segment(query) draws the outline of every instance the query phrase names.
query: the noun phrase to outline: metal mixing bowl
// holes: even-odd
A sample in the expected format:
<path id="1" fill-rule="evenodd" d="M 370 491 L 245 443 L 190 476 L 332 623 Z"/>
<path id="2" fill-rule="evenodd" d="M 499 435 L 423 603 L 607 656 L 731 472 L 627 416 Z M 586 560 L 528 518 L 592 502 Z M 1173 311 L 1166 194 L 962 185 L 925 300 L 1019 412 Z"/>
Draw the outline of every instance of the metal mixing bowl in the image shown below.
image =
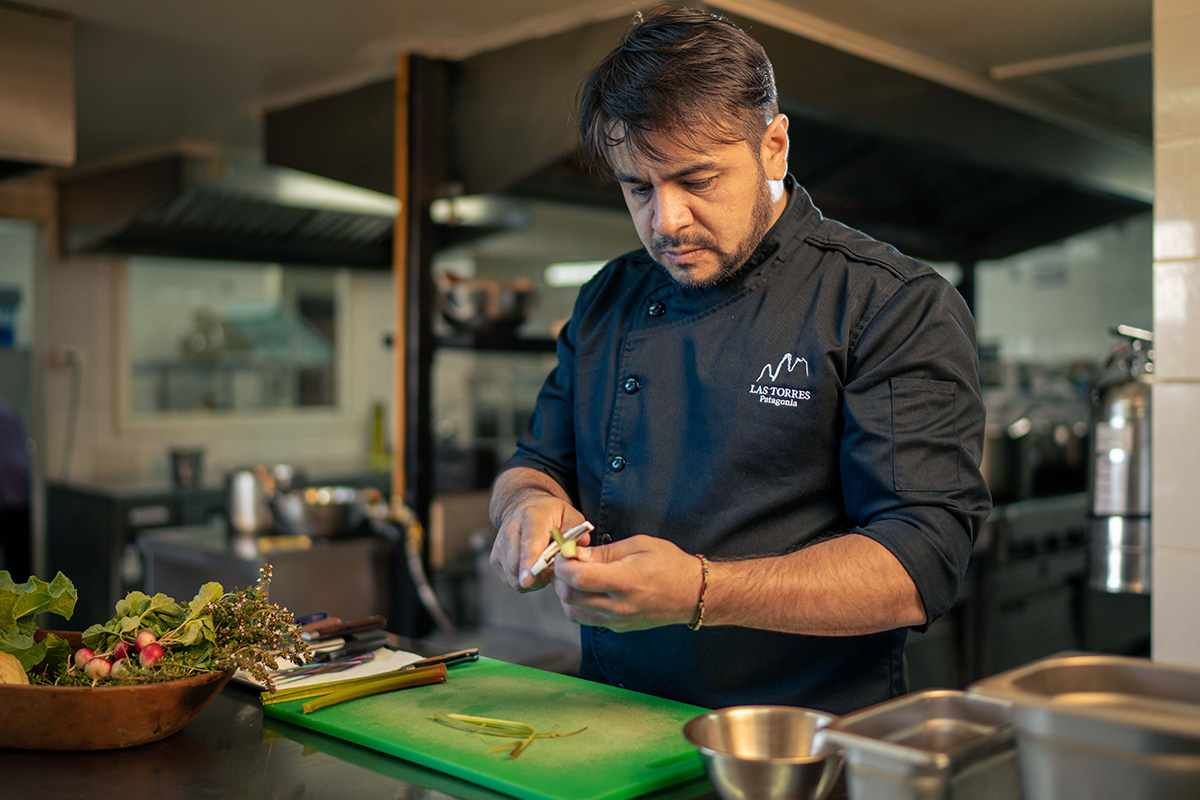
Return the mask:
<path id="1" fill-rule="evenodd" d="M 700 752 L 709 778 L 719 796 L 727 800 L 821 800 L 827 796 L 837 780 L 842 762 L 840 750 L 819 736 L 819 731 L 835 719 L 834 715 L 807 709 L 784 706 L 741 706 L 714 710 L 693 719 L 684 726 L 684 735 Z"/>

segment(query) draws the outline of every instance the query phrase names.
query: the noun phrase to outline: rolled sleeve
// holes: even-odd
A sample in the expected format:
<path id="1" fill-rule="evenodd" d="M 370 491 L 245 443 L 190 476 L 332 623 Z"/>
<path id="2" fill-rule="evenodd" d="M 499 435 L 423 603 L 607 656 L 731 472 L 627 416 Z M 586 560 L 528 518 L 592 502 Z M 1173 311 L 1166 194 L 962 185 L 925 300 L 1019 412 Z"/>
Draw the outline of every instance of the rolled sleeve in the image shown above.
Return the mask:
<path id="1" fill-rule="evenodd" d="M 502 470 L 518 467 L 528 467 L 546 474 L 563 488 L 577 507 L 579 503 L 577 484 L 574 426 L 574 404 L 575 322 L 573 318 L 560 332 L 557 343 L 558 364 L 548 377 L 539 393 L 535 408 L 528 425 L 518 440 L 516 452 L 503 466 Z"/>
<path id="2" fill-rule="evenodd" d="M 954 604 L 978 530 L 990 508 L 990 497 L 980 471 L 985 416 L 978 379 L 978 367 L 973 322 L 958 292 L 934 274 L 906 282 L 868 319 L 852 351 L 843 398 L 844 430 L 840 448 L 842 485 L 847 515 L 856 533 L 870 537 L 888 549 L 908 571 L 923 601 L 927 627 Z"/>

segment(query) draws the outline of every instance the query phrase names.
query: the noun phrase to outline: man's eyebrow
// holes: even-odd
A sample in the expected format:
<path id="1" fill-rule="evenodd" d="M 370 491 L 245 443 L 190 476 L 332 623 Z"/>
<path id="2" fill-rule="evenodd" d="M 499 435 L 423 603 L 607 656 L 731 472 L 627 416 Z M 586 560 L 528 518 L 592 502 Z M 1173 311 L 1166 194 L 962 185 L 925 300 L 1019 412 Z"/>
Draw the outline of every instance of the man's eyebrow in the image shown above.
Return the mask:
<path id="1" fill-rule="evenodd" d="M 709 161 L 703 161 L 690 164 L 664 176 L 666 180 L 671 181 L 699 172 L 709 171 L 717 168 L 715 162 Z M 614 170 L 614 179 L 620 183 L 646 183 L 646 178 Z"/>

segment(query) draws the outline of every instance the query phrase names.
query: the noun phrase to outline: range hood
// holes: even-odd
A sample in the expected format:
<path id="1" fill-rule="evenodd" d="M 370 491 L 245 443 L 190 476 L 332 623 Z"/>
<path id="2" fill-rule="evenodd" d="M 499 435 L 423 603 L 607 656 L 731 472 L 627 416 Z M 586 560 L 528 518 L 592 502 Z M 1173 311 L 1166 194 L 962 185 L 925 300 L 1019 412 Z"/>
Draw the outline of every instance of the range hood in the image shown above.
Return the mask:
<path id="1" fill-rule="evenodd" d="M 1052 124 L 766 25 L 733 18 L 760 39 L 774 60 L 781 107 L 791 118 L 790 169 L 824 212 L 923 259 L 965 263 L 1001 258 L 1149 210 L 1153 191 L 1153 160 L 1150 146 L 1116 143 Z M 449 138 L 441 153 L 449 179 L 466 195 L 503 195 L 624 208 L 614 183 L 589 175 L 580 165 L 572 116 L 582 75 L 611 48 L 626 24 L 616 19 L 513 45 L 447 64 Z M 265 156 L 271 161 L 390 192 L 393 138 L 389 126 L 362 124 L 367 120 L 390 120 L 396 94 L 394 80 L 268 112 L 265 121 Z M 348 164 L 341 153 L 354 153 L 356 161 Z"/>
<path id="2" fill-rule="evenodd" d="M 391 267 L 393 230 L 400 203 L 392 196 L 287 168 L 259 164 L 183 146 L 174 151 L 115 164 L 64 173 L 59 180 L 63 251 L 77 253 L 101 252 L 326 265 Z"/>

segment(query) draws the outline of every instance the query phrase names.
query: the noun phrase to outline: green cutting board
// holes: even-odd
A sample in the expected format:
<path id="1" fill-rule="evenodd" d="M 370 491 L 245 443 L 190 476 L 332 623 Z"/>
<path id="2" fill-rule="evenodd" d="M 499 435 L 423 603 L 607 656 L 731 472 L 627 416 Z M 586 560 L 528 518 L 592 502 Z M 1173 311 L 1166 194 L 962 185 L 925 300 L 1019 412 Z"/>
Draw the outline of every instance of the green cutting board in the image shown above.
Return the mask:
<path id="1" fill-rule="evenodd" d="M 624 800 L 701 776 L 704 769 L 696 751 L 682 735 L 683 724 L 706 709 L 554 673 L 483 658 L 478 662 L 451 667 L 448 682 L 380 694 L 302 714 L 302 700 L 264 706 L 264 714 L 429 767 L 495 790 L 526 800 Z M 487 753 L 489 749 L 513 740 L 461 731 L 433 721 L 433 711 L 515 720 L 531 724 L 540 732 L 588 729 L 574 736 L 536 740 L 515 760 L 505 752 Z"/>

